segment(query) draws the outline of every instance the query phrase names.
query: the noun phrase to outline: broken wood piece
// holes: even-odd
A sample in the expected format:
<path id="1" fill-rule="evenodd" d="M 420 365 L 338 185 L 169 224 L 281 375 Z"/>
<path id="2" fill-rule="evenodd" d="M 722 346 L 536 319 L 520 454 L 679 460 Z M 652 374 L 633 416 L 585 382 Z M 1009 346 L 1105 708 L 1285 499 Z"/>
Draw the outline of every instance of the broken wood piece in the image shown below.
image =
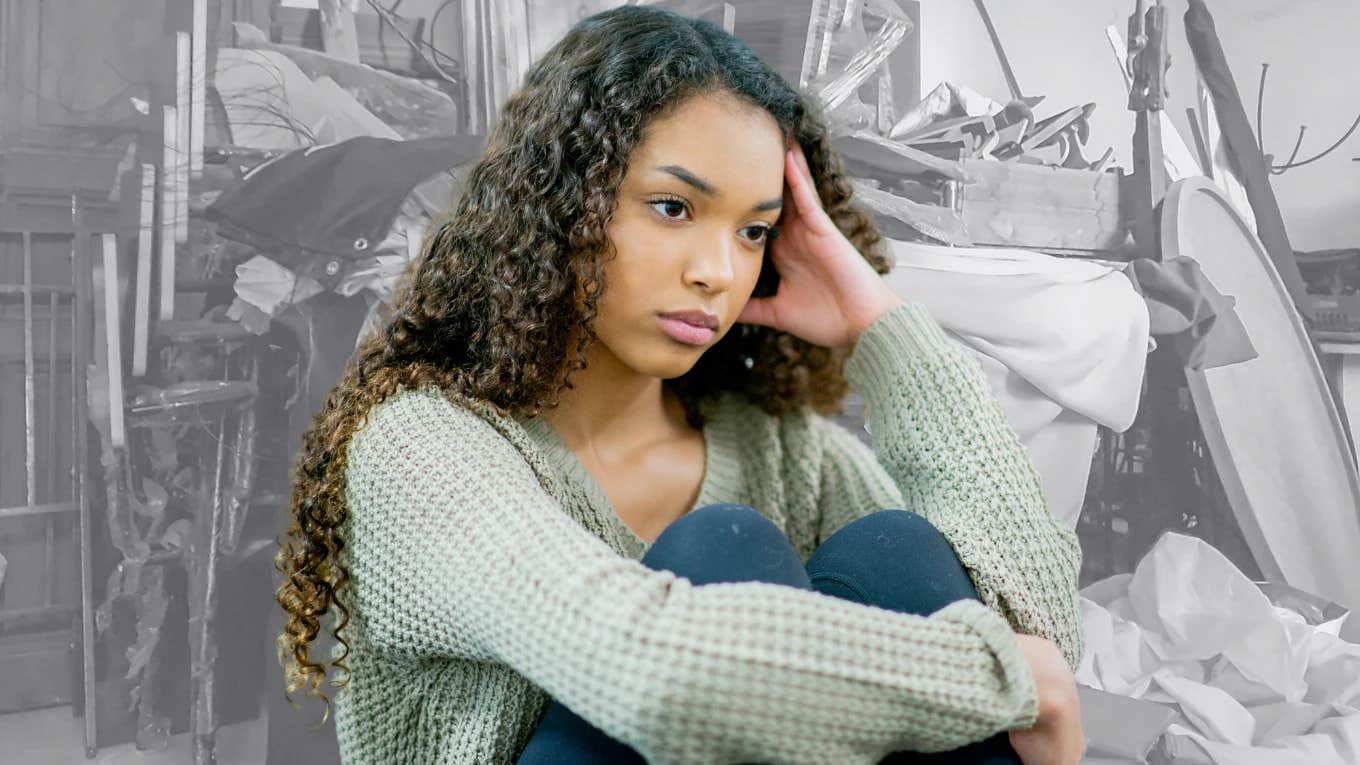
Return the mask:
<path id="1" fill-rule="evenodd" d="M 936 122 L 899 135 L 895 139 L 908 143 L 914 143 L 924 139 L 943 140 L 954 140 L 964 135 L 971 135 L 983 141 L 990 135 L 1024 122 L 1033 118 L 1032 109 L 1025 100 L 1017 100 L 1010 103 L 994 114 L 958 117 L 940 120 Z"/>
<path id="2" fill-rule="evenodd" d="M 872 172 L 867 174 L 891 181 L 902 175 L 917 175 L 925 173 L 933 173 L 952 179 L 964 179 L 964 174 L 957 164 L 943 160 L 921 151 L 867 131 L 857 131 L 849 135 L 833 138 L 832 146 L 844 159 Z"/>
<path id="3" fill-rule="evenodd" d="M 176 261 L 175 216 L 178 209 L 175 200 L 176 174 L 174 170 L 177 154 L 177 115 L 174 105 L 164 105 L 163 110 L 162 130 L 163 136 L 161 175 L 159 189 L 160 226 L 159 231 L 159 295 L 157 319 L 162 320 L 173 319 L 174 309 Z"/>
<path id="4" fill-rule="evenodd" d="M 1081 170 L 1088 170 L 1092 164 L 1084 156 L 1082 152 L 1082 143 L 1077 132 L 1070 128 L 1059 134 L 1057 144 L 1062 152 L 1062 160 L 1058 165 L 1065 168 Z"/>
<path id="5" fill-rule="evenodd" d="M 910 147 L 947 161 L 956 161 L 968 155 L 965 151 L 964 141 L 924 141 L 911 143 Z"/>
<path id="6" fill-rule="evenodd" d="M 946 244 L 958 246 L 968 246 L 972 244 L 958 215 L 951 209 L 941 206 L 921 204 L 880 189 L 861 179 L 852 179 L 851 184 L 854 190 L 854 199 L 875 215 L 876 220 L 885 235 L 897 239 L 912 239 L 914 234 L 921 234 Z"/>
<path id="7" fill-rule="evenodd" d="M 176 175 L 176 240 L 179 245 L 187 243 L 189 234 L 188 205 L 190 171 L 189 166 L 190 140 L 190 106 L 192 46 L 189 33 L 176 31 L 175 103 L 177 119 L 176 128 L 176 150 L 173 169 Z"/>
<path id="8" fill-rule="evenodd" d="M 1114 147 L 1109 147 L 1101 157 L 1101 158 L 1092 165 L 1090 169 L 1095 172 L 1104 172 L 1104 171 L 1114 157 Z"/>
<path id="9" fill-rule="evenodd" d="M 1010 141 L 1002 143 L 992 151 L 991 155 L 994 159 L 1002 161 L 1014 160 L 1023 155 L 1024 151 L 1020 143 L 1015 141 Z"/>
<path id="10" fill-rule="evenodd" d="M 1058 141 L 1051 141 L 1041 146 L 1035 147 L 1017 157 L 1013 160 L 1030 164 L 1058 167 L 1062 165 L 1065 155 L 1064 149 Z"/>
<path id="11" fill-rule="evenodd" d="M 1103 173 L 979 159 L 966 159 L 960 165 L 971 181 L 959 185 L 957 205 L 966 235 L 978 246 L 1015 246 L 1050 252 L 1084 254 L 1095 252 L 1118 252 L 1126 237 L 1126 223 L 1120 207 L 1120 176 L 1115 173 Z"/>
<path id="12" fill-rule="evenodd" d="M 124 396 L 122 372 L 121 329 L 121 316 L 117 251 L 117 242 L 115 234 L 100 234 L 102 275 L 104 322 L 106 348 L 108 396 L 108 406 L 110 418 L 110 440 L 114 448 L 121 448 L 126 444 L 124 418 Z"/>
<path id="13" fill-rule="evenodd" d="M 1001 146 L 1007 144 L 1014 144 L 1018 146 L 1033 127 L 1033 116 L 1025 118 L 1014 124 L 998 130 L 996 134 L 996 145 L 989 151 L 993 151 Z"/>
<path id="14" fill-rule="evenodd" d="M 1074 107 L 1044 121 L 1035 126 L 1033 134 L 1021 143 L 1021 147 L 1026 153 L 1035 148 L 1043 145 L 1053 139 L 1058 133 L 1077 123 L 1079 130 L 1096 108 L 1094 103 L 1089 103 L 1083 106 Z M 1089 136 L 1089 124 L 1084 129 L 1084 134 Z"/>
<path id="15" fill-rule="evenodd" d="M 837 7 L 833 4 L 816 4 L 804 47 L 803 63 L 798 84 L 816 94 L 827 112 L 832 112 L 846 100 L 856 100 L 858 88 L 874 75 L 907 36 L 915 31 L 915 24 L 908 15 L 891 0 L 866 0 Z M 865 20 L 865 15 L 872 17 L 874 32 L 870 35 Z"/>
<path id="16" fill-rule="evenodd" d="M 979 145 L 975 151 L 969 155 L 976 158 L 984 157 L 999 146 L 1001 141 L 1000 133 L 992 133 L 985 138 Z"/>
<path id="17" fill-rule="evenodd" d="M 196 181 L 202 176 L 206 113 L 205 101 L 208 59 L 207 50 L 207 0 L 193 0 L 190 62 L 189 123 L 189 166 L 191 179 Z"/>
<path id="18" fill-rule="evenodd" d="M 971 125 L 977 125 L 985 129 L 989 125 L 994 123 L 993 115 L 982 115 L 980 116 L 966 116 L 943 119 L 895 137 L 896 140 L 906 143 L 927 139 L 943 139 L 954 138 L 966 132 L 962 129 Z"/>
<path id="19" fill-rule="evenodd" d="M 134 304 L 134 319 L 132 376 L 139 378 L 146 374 L 148 355 L 148 333 L 150 312 L 153 259 L 155 235 L 154 223 L 156 187 L 155 164 L 145 163 L 141 165 L 141 176 L 139 206 L 139 229 L 137 239 L 137 259 L 133 294 Z"/>

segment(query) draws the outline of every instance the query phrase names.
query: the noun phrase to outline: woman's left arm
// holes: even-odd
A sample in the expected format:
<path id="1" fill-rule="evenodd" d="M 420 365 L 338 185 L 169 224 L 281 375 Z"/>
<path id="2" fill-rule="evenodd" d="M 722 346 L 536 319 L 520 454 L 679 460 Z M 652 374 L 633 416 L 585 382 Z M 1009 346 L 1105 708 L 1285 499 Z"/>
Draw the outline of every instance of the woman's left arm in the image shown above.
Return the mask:
<path id="1" fill-rule="evenodd" d="M 985 603 L 1006 618 L 1015 630 L 1053 640 L 1075 671 L 1083 649 L 1076 582 L 1082 556 L 1076 536 L 1057 522 L 1047 506 L 1035 468 L 986 384 L 979 363 L 951 341 L 922 304 L 902 301 L 824 212 L 801 147 L 794 141 L 785 159 L 786 200 L 780 220 L 781 234 L 770 243 L 771 259 L 781 278 L 774 296 L 749 299 L 738 320 L 780 329 L 819 346 L 853 347 L 844 369 L 846 379 L 865 396 L 879 466 L 875 471 L 864 446 L 845 433 L 840 445 L 827 443 L 820 468 L 824 531 L 832 531 L 851 518 L 835 514 L 876 510 L 865 499 L 895 498 L 880 485 L 885 471 L 909 509 L 924 515 L 950 540 Z M 872 472 L 880 476 L 877 488 L 864 482 Z"/>
<path id="2" fill-rule="evenodd" d="M 1076 589 L 1082 554 L 1076 536 L 1050 513 L 1033 463 L 997 403 L 976 360 L 947 337 L 922 304 L 909 302 L 886 313 L 861 334 L 845 366 L 845 377 L 866 399 L 868 424 L 874 438 L 873 451 L 840 426 L 818 417 L 812 426 L 821 430 L 818 542 L 853 519 L 885 506 L 882 502 L 900 497 L 901 507 L 922 514 L 949 539 L 984 602 L 1005 617 L 1017 631 L 1047 638 L 1056 643 L 1075 672 L 1083 649 Z"/>

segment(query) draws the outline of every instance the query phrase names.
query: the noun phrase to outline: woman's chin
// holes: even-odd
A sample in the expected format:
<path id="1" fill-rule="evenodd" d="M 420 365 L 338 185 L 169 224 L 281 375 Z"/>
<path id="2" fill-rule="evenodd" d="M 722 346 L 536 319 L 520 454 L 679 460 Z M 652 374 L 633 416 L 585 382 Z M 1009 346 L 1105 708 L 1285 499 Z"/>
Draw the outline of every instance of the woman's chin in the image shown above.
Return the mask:
<path id="1" fill-rule="evenodd" d="M 633 368 L 651 376 L 666 379 L 679 377 L 689 372 L 696 364 L 707 348 L 699 346 L 688 346 L 670 342 L 672 347 L 660 353 L 650 355 L 645 362 Z"/>

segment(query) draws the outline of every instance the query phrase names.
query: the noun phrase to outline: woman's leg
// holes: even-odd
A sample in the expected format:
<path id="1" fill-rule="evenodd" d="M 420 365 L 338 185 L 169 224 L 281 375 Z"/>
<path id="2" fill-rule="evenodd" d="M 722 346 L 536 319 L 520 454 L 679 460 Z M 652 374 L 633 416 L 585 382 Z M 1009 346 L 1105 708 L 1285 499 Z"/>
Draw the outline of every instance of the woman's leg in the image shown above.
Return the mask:
<path id="1" fill-rule="evenodd" d="M 797 552 L 780 529 L 749 506 L 734 504 L 718 504 L 695 509 L 668 525 L 640 561 L 651 569 L 672 571 L 698 585 L 720 582 L 759 581 L 812 589 L 812 584 Z M 645 765 L 645 759 L 632 748 L 612 738 L 553 699 L 517 762 L 522 765 Z"/>
<path id="2" fill-rule="evenodd" d="M 979 599 L 976 590 L 949 542 L 930 522 L 920 515 L 903 510 L 883 510 L 852 521 L 822 543 L 805 566 L 815 589 L 822 593 L 899 612 L 928 615 L 950 603 L 965 598 Z M 992 737 L 952 751 L 936 753 L 897 752 L 882 760 L 879 765 L 924 765 L 938 763 L 958 763 L 962 765 L 1019 765 L 1020 761 L 1004 731 Z"/>

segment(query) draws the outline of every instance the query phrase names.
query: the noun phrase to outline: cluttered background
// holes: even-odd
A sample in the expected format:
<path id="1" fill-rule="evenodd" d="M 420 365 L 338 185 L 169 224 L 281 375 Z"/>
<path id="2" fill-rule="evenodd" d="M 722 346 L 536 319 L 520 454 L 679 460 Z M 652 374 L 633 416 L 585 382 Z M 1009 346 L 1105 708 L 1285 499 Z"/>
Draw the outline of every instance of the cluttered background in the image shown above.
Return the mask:
<path id="1" fill-rule="evenodd" d="M 1360 7 L 1349 0 L 1064 0 L 1040 4 L 969 0 L 660 0 L 654 3 L 719 23 L 824 104 L 858 199 L 888 236 L 894 290 L 926 305 L 952 338 L 973 353 L 1037 468 L 1052 511 L 1081 538 L 1085 658 L 1078 672 L 1090 763 L 1360 763 L 1360 575 L 1360 482 L 1352 436 L 1360 427 L 1360 201 L 1360 69 L 1351 65 Z M 334 730 L 317 705 L 289 705 L 272 645 L 281 624 L 273 565 L 293 450 L 361 335 L 379 324 L 396 282 L 432 224 L 453 205 L 501 105 L 532 62 L 580 18 L 626 2 L 531 0 L 0 0 L 0 752 L 18 763 L 337 763 Z M 870 444 L 857 394 L 837 421 Z"/>

